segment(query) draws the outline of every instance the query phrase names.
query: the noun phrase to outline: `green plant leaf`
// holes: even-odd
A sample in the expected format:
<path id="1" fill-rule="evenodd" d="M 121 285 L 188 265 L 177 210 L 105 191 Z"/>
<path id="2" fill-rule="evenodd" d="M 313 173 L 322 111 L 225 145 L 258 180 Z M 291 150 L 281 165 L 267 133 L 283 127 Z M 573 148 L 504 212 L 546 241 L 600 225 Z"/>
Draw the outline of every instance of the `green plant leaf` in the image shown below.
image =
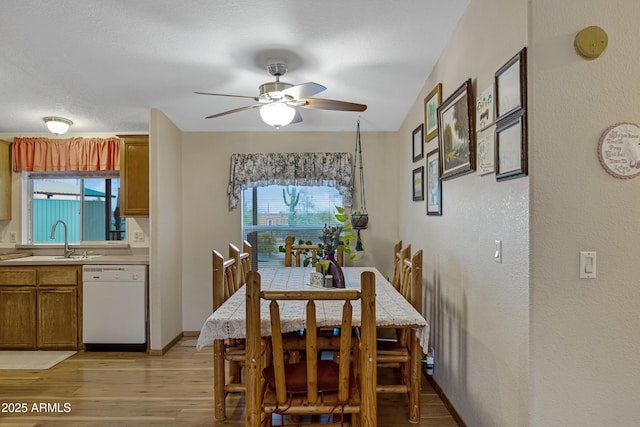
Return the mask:
<path id="1" fill-rule="evenodd" d="M 337 210 L 338 214 L 344 214 L 345 212 L 345 208 L 340 206 L 335 206 L 336 208 L 336 212 Z M 342 222 L 344 222 L 343 220 Z M 337 215 L 336 216 L 337 218 Z"/>
<path id="2" fill-rule="evenodd" d="M 341 222 L 345 223 L 348 219 L 350 217 L 346 214 L 335 214 L 336 219 Z"/>

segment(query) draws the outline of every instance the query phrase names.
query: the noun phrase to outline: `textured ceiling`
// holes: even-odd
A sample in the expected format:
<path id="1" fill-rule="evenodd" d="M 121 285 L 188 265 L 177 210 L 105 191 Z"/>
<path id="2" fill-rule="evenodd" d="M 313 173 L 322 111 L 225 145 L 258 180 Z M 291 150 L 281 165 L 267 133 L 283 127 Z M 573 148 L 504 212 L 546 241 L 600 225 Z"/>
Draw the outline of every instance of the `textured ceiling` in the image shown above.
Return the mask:
<path id="1" fill-rule="evenodd" d="M 243 0 L 55 0 L 0 0 L 0 95 L 0 133 L 45 133 L 42 117 L 56 115 L 75 121 L 71 132 L 148 132 L 149 109 L 155 108 L 163 112 L 183 131 L 263 131 L 273 129 L 262 122 L 256 109 L 208 120 L 205 116 L 253 104 L 251 99 L 196 95 L 194 90 L 256 97 L 260 84 L 274 80 L 265 69 L 269 59 L 276 58 L 287 61 L 289 70 L 282 80 L 293 84 L 316 82 L 328 88 L 314 97 L 368 104 L 368 109 L 361 113 L 299 109 L 304 122 L 284 127 L 279 131 L 336 131 L 353 130 L 359 118 L 367 131 L 394 131 L 398 129 L 449 39 L 470 0 L 405 0 L 398 2 L 383 0 Z"/>

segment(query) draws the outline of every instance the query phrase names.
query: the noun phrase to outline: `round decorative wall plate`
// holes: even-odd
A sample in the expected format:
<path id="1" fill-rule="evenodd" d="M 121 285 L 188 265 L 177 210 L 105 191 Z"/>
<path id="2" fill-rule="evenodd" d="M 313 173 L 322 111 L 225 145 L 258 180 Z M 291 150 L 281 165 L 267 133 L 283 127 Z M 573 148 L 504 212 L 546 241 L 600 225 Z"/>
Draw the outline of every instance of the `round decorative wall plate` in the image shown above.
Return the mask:
<path id="1" fill-rule="evenodd" d="M 640 126 L 633 123 L 622 122 L 614 124 L 605 130 L 602 135 L 598 144 L 598 156 L 601 164 L 606 171 L 611 175 L 620 179 L 628 179 L 636 177 L 640 174 Z"/>

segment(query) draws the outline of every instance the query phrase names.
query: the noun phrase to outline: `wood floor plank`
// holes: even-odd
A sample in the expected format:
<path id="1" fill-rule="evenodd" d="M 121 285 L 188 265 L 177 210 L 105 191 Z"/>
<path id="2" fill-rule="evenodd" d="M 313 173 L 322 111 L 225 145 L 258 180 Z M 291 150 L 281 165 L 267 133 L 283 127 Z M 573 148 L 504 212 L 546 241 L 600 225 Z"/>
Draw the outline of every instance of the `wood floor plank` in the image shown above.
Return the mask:
<path id="1" fill-rule="evenodd" d="M 36 371 L 0 370 L 0 401 L 4 404 L 26 404 L 27 410 L 21 413 L 15 411 L 0 413 L 0 425 L 18 427 L 55 426 L 112 426 L 116 425 L 137 426 L 245 426 L 244 395 L 239 393 L 227 396 L 227 419 L 223 422 L 213 420 L 212 351 L 210 347 L 199 351 L 190 346 L 184 346 L 179 343 L 162 356 L 150 356 L 144 353 L 80 352 L 48 370 Z M 455 427 L 456 423 L 439 397 L 425 379 L 422 386 L 420 424 L 408 423 L 407 397 L 403 395 L 385 394 L 378 397 L 378 425 L 388 427 L 406 426 Z"/>

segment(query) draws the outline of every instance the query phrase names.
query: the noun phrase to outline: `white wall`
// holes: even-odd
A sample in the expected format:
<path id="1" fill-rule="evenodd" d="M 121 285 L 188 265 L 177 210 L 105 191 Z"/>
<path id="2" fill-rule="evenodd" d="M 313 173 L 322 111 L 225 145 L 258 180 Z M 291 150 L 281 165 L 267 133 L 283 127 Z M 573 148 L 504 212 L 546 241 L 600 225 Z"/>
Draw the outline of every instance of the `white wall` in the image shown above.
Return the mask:
<path id="1" fill-rule="evenodd" d="M 640 216 L 640 178 L 620 180 L 608 175 L 598 162 L 597 145 L 602 132 L 612 124 L 625 121 L 640 124 L 640 33 L 638 29 L 640 2 L 624 0 L 553 1 L 537 0 L 531 2 L 531 106 L 534 113 L 530 116 L 531 130 L 531 300 L 532 426 L 640 426 L 640 410 L 636 399 L 640 396 L 640 279 L 640 238 L 638 224 Z M 577 32 L 590 25 L 598 25 L 608 33 L 608 48 L 599 59 L 588 61 L 576 55 L 572 43 Z M 579 251 L 597 250 L 597 279 L 578 279 Z"/>
<path id="2" fill-rule="evenodd" d="M 494 174 L 479 176 L 474 173 L 444 181 L 442 187 L 443 213 L 441 217 L 426 216 L 426 202 L 412 202 L 405 196 L 399 199 L 400 238 L 414 250 L 424 249 L 425 315 L 432 328 L 431 343 L 435 350 L 434 377 L 465 422 L 470 426 L 523 426 L 528 424 L 529 392 L 528 370 L 529 366 L 529 200 L 529 177 L 496 183 Z M 413 164 L 409 141 L 414 128 L 423 121 L 423 99 L 439 81 L 443 84 L 443 101 L 469 78 L 473 79 L 474 92 L 480 93 L 493 82 L 495 71 L 527 44 L 527 0 L 473 0 L 407 117 L 398 135 L 401 151 L 401 188 L 410 188 L 411 169 L 425 165 L 425 159 Z M 503 259 L 500 265 L 493 258 L 495 240 L 502 240 Z M 425 154 L 437 148 L 437 138 L 426 143 Z"/>
<path id="3" fill-rule="evenodd" d="M 182 207 L 183 178 L 181 144 L 181 131 L 159 110 L 151 110 L 150 119 L 150 236 L 151 246 L 149 255 L 150 267 L 150 293 L 149 297 L 151 330 L 151 350 L 159 350 L 165 347 L 183 332 L 182 317 L 182 214 Z"/>
<path id="4" fill-rule="evenodd" d="M 226 256 L 229 243 L 241 244 L 241 215 L 239 209 L 229 210 L 227 192 L 231 154 L 257 152 L 305 152 L 328 151 L 353 153 L 355 148 L 355 134 L 357 118 L 354 118 L 354 132 L 311 133 L 268 131 L 256 133 L 184 133 L 182 137 L 182 153 L 183 193 L 182 206 L 183 254 L 182 289 L 183 305 L 183 326 L 185 331 L 199 331 L 212 308 L 211 273 L 211 252 L 214 248 Z M 392 155 L 398 149 L 394 134 L 366 132 L 367 122 L 361 123 L 367 209 L 370 215 L 369 228 L 362 232 L 366 255 L 358 262 L 378 266 L 383 273 L 389 276 L 392 272 L 392 245 L 397 236 L 396 195 L 398 191 L 398 173 L 396 156 Z M 403 188 L 406 195 L 411 188 Z"/>

